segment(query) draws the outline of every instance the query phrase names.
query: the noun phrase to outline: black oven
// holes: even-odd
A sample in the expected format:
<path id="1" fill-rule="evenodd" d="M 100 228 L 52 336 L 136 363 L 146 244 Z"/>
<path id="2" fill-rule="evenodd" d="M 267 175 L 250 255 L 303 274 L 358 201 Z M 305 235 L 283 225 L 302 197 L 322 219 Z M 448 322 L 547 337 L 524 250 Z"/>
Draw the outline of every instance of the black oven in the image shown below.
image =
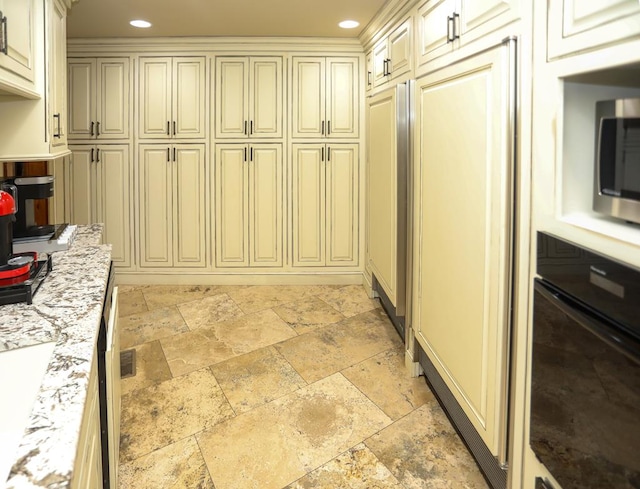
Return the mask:
<path id="1" fill-rule="evenodd" d="M 535 281 L 533 329 L 530 446 L 563 489 L 640 488 L 640 271 L 546 234 L 538 233 L 537 277 Z"/>

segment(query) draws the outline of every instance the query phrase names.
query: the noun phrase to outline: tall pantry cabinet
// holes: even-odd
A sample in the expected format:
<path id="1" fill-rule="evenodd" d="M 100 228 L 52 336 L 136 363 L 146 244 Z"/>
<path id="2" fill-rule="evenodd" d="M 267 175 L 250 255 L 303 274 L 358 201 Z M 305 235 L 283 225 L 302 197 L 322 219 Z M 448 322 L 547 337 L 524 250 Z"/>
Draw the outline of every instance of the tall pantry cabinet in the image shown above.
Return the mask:
<path id="1" fill-rule="evenodd" d="M 112 244 L 112 258 L 117 267 L 130 267 L 132 263 L 132 226 L 133 220 L 131 200 L 133 173 L 130 139 L 132 77 L 130 57 L 70 57 L 68 61 L 68 130 L 69 146 L 72 153 L 65 162 L 65 182 L 69 193 L 67 217 L 72 224 L 104 223 L 103 241 Z"/>

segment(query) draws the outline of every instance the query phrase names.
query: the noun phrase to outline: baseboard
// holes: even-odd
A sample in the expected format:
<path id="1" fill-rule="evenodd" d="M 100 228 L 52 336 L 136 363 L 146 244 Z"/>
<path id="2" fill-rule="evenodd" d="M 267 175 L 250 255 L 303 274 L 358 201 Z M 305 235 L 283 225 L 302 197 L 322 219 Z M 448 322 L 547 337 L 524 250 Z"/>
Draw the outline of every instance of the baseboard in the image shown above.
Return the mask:
<path id="1" fill-rule="evenodd" d="M 275 273 L 255 272 L 250 274 L 246 273 L 179 273 L 135 272 L 116 271 L 116 284 L 121 285 L 355 285 L 363 285 L 363 272 L 348 272 L 338 273 L 334 272 L 316 273 Z"/>

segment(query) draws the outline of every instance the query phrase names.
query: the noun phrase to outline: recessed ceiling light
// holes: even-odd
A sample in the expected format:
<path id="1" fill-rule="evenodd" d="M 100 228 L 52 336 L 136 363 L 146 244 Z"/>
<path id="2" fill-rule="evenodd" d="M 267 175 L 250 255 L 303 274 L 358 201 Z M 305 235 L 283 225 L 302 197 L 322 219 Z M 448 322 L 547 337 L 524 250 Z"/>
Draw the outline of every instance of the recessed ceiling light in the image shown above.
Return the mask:
<path id="1" fill-rule="evenodd" d="M 151 23 L 147 21 L 143 20 L 134 20 L 130 21 L 130 25 L 131 25 L 138 28 L 149 28 L 151 25 Z"/>
<path id="2" fill-rule="evenodd" d="M 338 25 L 342 28 L 348 29 L 357 27 L 359 26 L 359 22 L 352 20 L 347 20 L 340 22 Z"/>

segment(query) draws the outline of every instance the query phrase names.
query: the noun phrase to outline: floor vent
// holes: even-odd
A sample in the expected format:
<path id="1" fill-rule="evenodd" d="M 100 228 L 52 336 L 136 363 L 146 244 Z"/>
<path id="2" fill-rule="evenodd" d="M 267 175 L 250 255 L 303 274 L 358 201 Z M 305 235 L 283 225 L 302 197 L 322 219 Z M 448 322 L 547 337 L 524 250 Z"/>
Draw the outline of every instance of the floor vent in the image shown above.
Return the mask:
<path id="1" fill-rule="evenodd" d="M 120 370 L 121 374 L 120 376 L 122 379 L 135 376 L 136 374 L 136 349 L 128 349 L 130 350 L 120 351 Z"/>

